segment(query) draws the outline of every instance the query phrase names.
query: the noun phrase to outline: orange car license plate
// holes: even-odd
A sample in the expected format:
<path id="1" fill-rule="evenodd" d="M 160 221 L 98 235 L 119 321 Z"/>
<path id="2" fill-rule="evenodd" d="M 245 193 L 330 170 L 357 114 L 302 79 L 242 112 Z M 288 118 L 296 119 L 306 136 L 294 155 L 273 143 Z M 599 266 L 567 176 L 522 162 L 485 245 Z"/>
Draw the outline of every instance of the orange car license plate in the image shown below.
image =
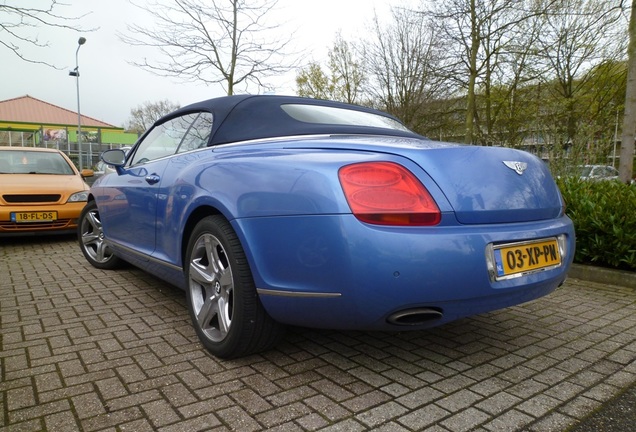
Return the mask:
<path id="1" fill-rule="evenodd" d="M 561 266 L 561 256 L 556 238 L 500 245 L 494 247 L 497 278 L 504 278 L 507 276 L 524 274 L 555 267 Z"/>
<path id="2" fill-rule="evenodd" d="M 12 222 L 21 223 L 42 222 L 46 222 L 53 221 L 57 220 L 57 211 L 49 211 L 47 212 L 12 212 L 10 215 Z"/>

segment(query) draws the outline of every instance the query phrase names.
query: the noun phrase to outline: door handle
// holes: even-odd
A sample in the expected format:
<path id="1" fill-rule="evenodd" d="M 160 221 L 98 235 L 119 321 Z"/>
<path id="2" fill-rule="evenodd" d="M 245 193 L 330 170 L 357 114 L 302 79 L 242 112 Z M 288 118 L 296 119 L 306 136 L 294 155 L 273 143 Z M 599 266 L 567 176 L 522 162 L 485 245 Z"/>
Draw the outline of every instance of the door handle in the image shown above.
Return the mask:
<path id="1" fill-rule="evenodd" d="M 159 182 L 160 181 L 160 177 L 156 174 L 151 174 L 145 177 L 145 181 L 149 184 L 155 184 Z"/>

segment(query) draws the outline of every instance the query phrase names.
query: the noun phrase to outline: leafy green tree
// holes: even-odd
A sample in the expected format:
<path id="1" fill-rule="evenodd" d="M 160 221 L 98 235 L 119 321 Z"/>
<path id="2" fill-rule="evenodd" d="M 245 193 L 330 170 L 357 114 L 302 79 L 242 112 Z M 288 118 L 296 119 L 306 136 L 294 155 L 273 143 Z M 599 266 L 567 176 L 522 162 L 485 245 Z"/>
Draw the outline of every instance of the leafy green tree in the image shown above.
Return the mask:
<path id="1" fill-rule="evenodd" d="M 585 154 L 586 162 L 591 163 L 608 164 L 608 157 L 614 155 L 613 149 L 620 132 L 621 126 L 618 122 L 619 114 L 623 112 L 626 88 L 627 70 L 627 63 L 623 61 L 607 60 L 592 68 L 583 79 L 584 83 L 581 91 L 577 98 L 577 105 L 581 106 L 579 124 L 582 129 L 587 128 L 588 136 Z M 613 160 L 609 164 L 614 164 Z"/>
<path id="2" fill-rule="evenodd" d="M 325 72 L 320 64 L 314 61 L 299 71 L 296 78 L 297 94 L 304 97 L 311 97 L 319 99 L 334 100 L 353 104 L 359 103 L 365 78 L 361 65 L 355 53 L 354 47 L 338 34 L 328 54 L 327 72 Z"/>
<path id="3" fill-rule="evenodd" d="M 333 95 L 334 99 L 348 103 L 358 103 L 361 96 L 363 86 L 365 82 L 365 76 L 363 72 L 361 63 L 357 58 L 352 44 L 344 40 L 340 34 L 338 34 L 332 48 L 328 53 L 329 59 L 329 66 L 331 73 L 331 83 L 333 90 Z"/>
<path id="4" fill-rule="evenodd" d="M 487 141 L 492 141 L 493 127 L 495 120 L 495 110 L 490 92 L 496 87 L 501 90 L 504 83 L 511 80 L 518 82 L 509 86 L 512 92 L 524 74 L 525 69 L 518 69 L 519 65 L 527 66 L 528 41 L 536 34 L 534 28 L 526 25 L 526 21 L 537 14 L 536 3 L 531 0 L 495 0 L 486 2 L 475 0 L 442 0 L 433 3 L 429 12 L 437 26 L 437 30 L 443 38 L 446 49 L 446 75 L 452 76 L 465 95 L 466 104 L 464 142 L 469 143 L 476 143 L 478 139 L 480 122 Z M 514 59 L 506 56 L 516 57 L 516 68 L 506 69 Z M 481 105 L 477 97 L 481 94 L 483 99 Z M 512 70 L 514 77 L 509 76 Z"/>
<path id="5" fill-rule="evenodd" d="M 542 30 L 537 41 L 537 59 L 541 65 L 543 73 L 539 76 L 551 93 L 550 97 L 556 109 L 551 114 L 551 118 L 557 120 L 559 125 L 559 142 L 563 145 L 586 145 L 587 137 L 579 140 L 580 122 L 582 113 L 578 98 L 586 92 L 587 81 L 595 75 L 587 73 L 593 67 L 609 59 L 615 59 L 621 51 L 620 22 L 620 10 L 615 3 L 604 0 L 558 0 L 551 2 L 542 18 Z"/>
<path id="6" fill-rule="evenodd" d="M 334 89 L 331 80 L 322 69 L 319 63 L 315 62 L 311 62 L 308 67 L 300 70 L 297 75 L 296 79 L 297 89 L 296 91 L 299 96 L 327 100 L 333 99 L 334 93 Z"/>
<path id="7" fill-rule="evenodd" d="M 620 164 L 619 169 L 621 181 L 627 183 L 632 179 L 634 158 L 634 143 L 636 132 L 636 29 L 636 0 L 632 0 L 629 28 L 628 65 L 628 74 L 626 87 L 625 104 L 625 111 L 623 121 L 622 142 L 620 154 Z"/>

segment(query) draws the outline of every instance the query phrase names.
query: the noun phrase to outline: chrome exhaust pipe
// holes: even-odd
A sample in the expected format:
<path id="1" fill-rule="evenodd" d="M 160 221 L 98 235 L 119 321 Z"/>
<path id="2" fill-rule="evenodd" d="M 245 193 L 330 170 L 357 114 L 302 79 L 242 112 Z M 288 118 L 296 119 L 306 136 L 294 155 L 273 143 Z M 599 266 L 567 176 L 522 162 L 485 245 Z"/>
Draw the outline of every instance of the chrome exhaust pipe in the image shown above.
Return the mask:
<path id="1" fill-rule="evenodd" d="M 443 316 L 442 310 L 435 308 L 416 308 L 412 309 L 409 309 L 397 312 L 389 316 L 387 320 L 389 323 L 402 326 L 417 326 L 441 319 Z"/>

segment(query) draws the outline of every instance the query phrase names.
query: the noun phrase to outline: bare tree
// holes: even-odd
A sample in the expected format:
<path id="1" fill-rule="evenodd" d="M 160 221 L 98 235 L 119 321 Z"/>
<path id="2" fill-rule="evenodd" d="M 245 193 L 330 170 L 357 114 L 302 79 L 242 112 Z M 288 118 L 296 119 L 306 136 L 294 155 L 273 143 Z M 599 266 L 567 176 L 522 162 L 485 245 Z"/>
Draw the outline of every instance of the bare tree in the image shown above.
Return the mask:
<path id="1" fill-rule="evenodd" d="M 155 102 L 147 102 L 132 109 L 126 129 L 133 132 L 142 133 L 155 123 L 155 121 L 175 110 L 181 106 L 168 100 L 163 100 Z"/>
<path id="2" fill-rule="evenodd" d="M 474 0 L 443 0 L 435 3 L 429 13 L 437 24 L 438 31 L 443 35 L 447 49 L 446 75 L 453 77 L 466 96 L 465 143 L 475 143 L 481 125 L 483 134 L 490 141 L 495 121 L 495 109 L 492 104 L 491 92 L 495 86 L 499 86 L 504 83 L 509 83 L 511 91 L 515 91 L 517 85 L 527 79 L 528 56 L 531 45 L 527 44 L 536 34 L 536 27 L 526 22 L 542 12 L 537 6 L 538 2 L 531 0 L 495 0 L 487 2 Z M 478 105 L 478 94 L 481 90 L 483 97 L 483 108 Z M 484 117 L 481 122 L 479 118 L 480 111 Z M 519 40 L 525 40 L 525 44 L 519 44 Z"/>
<path id="3" fill-rule="evenodd" d="M 177 78 L 186 81 L 210 84 L 222 84 L 228 95 L 234 94 L 237 86 L 247 87 L 251 84 L 266 89 L 270 88 L 264 83 L 263 78 L 288 72 L 294 64 L 284 51 L 291 40 L 291 34 L 281 37 L 276 24 L 268 24 L 267 16 L 277 4 L 277 0 L 154 0 L 138 6 L 156 19 L 153 26 L 132 25 L 128 27 L 132 35 L 119 35 L 124 42 L 134 45 L 157 48 L 164 59 L 155 61 L 147 58 L 132 63 L 157 75 Z"/>
<path id="4" fill-rule="evenodd" d="M 59 12 L 60 8 L 68 5 L 60 3 L 56 0 L 49 0 L 49 5 L 42 7 L 26 6 L 24 0 L 5 0 L 0 6 L 0 50 L 8 50 L 10 54 L 18 57 L 26 62 L 47 65 L 57 69 L 61 68 L 26 53 L 25 48 L 34 48 L 43 51 L 50 47 L 49 42 L 38 37 L 38 31 L 43 27 L 53 27 L 77 31 L 90 31 L 90 30 L 78 28 L 77 23 L 83 16 L 66 16 Z"/>
<path id="5" fill-rule="evenodd" d="M 385 25 L 381 24 L 377 16 L 374 18 L 372 38 L 364 44 L 364 60 L 367 77 L 369 81 L 368 92 L 380 107 L 399 118 L 408 126 L 416 131 L 420 129 L 421 123 L 425 117 L 425 104 L 443 94 L 447 95 L 447 88 L 443 87 L 445 80 L 441 79 L 437 73 L 441 56 L 441 52 L 444 48 L 436 37 L 436 33 L 425 15 L 402 8 L 392 8 L 392 23 Z"/>
<path id="6" fill-rule="evenodd" d="M 536 61 L 534 57 L 536 39 L 540 33 L 540 27 L 536 16 L 529 16 L 517 22 L 506 35 L 505 43 L 492 45 L 486 41 L 486 52 L 494 51 L 494 55 L 489 55 L 482 80 L 482 94 L 476 94 L 477 106 L 483 107 L 483 115 L 475 129 L 480 141 L 515 147 L 526 143 L 532 131 L 532 124 L 536 117 L 536 108 L 533 88 L 538 72 L 534 65 Z M 515 15 L 519 17 L 519 10 Z"/>

